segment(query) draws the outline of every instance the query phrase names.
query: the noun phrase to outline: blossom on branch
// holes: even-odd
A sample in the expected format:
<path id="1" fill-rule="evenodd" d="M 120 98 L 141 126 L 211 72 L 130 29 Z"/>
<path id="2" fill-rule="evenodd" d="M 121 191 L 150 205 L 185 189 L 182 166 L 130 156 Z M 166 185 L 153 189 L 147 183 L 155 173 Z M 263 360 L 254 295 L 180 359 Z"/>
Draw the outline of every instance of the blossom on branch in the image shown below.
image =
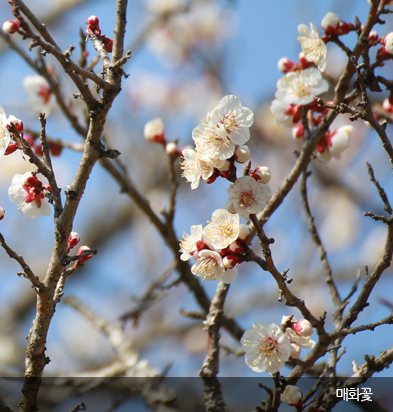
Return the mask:
<path id="1" fill-rule="evenodd" d="M 303 24 L 299 25 L 298 28 L 299 33 L 301 36 L 296 39 L 300 42 L 305 58 L 309 61 L 315 63 L 320 71 L 325 71 L 327 67 L 327 47 L 324 41 L 320 37 L 318 31 L 314 25 L 310 22 L 310 28 Z"/>
<path id="2" fill-rule="evenodd" d="M 31 172 L 26 172 L 24 175 L 16 174 L 12 180 L 12 183 L 8 191 L 11 202 L 16 203 L 27 218 L 34 219 L 40 216 L 47 216 L 51 215 L 51 210 L 48 201 L 45 197 L 45 192 L 50 191 L 49 185 L 44 186 L 40 180 Z"/>
<path id="3" fill-rule="evenodd" d="M 247 366 L 257 373 L 266 372 L 272 374 L 283 368 L 290 356 L 291 348 L 290 342 L 279 327 L 275 324 L 268 325 L 260 322 L 255 322 L 252 329 L 245 332 L 241 340 L 241 344 L 245 352 L 245 359 Z"/>
<path id="4" fill-rule="evenodd" d="M 307 69 L 294 72 L 290 72 L 277 82 L 277 90 L 275 97 L 283 103 L 289 105 L 291 104 L 296 105 L 305 105 L 310 103 L 314 100 L 314 96 L 320 95 L 328 90 L 329 86 L 328 82 L 323 77 L 320 71 L 314 67 L 312 67 Z"/>
<path id="5" fill-rule="evenodd" d="M 224 209 L 218 209 L 212 213 L 212 220 L 207 226 L 204 230 L 204 233 L 210 241 L 212 246 L 217 250 L 226 248 L 238 238 L 240 226 L 238 214 L 233 214 Z"/>
<path id="6" fill-rule="evenodd" d="M 181 241 L 180 242 L 180 252 L 182 253 L 180 257 L 181 260 L 186 261 L 190 259 L 192 255 L 197 249 L 197 243 L 202 241 L 202 232 L 203 230 L 202 225 L 192 225 L 191 228 L 191 235 L 184 233 Z"/>
<path id="7" fill-rule="evenodd" d="M 234 206 L 237 213 L 239 213 L 244 218 L 248 219 L 250 214 L 256 214 L 263 210 L 267 203 L 271 193 L 270 187 L 261 182 L 257 182 L 252 176 L 244 176 L 237 179 L 235 183 L 230 185 L 227 191 Z"/>

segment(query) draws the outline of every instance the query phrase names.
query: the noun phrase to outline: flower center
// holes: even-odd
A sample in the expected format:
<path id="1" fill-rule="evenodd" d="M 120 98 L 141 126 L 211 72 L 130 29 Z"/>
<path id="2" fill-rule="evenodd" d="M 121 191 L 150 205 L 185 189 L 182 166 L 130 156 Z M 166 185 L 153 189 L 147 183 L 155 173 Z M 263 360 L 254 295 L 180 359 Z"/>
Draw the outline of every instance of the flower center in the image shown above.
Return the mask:
<path id="1" fill-rule="evenodd" d="M 242 207 L 248 207 L 252 205 L 255 201 L 254 195 L 252 191 L 245 191 L 243 192 L 242 192 L 239 199 L 241 208 Z"/>
<path id="2" fill-rule="evenodd" d="M 272 338 L 270 337 L 261 342 L 260 348 L 259 346 L 260 351 L 264 352 L 265 357 L 266 356 L 270 356 L 277 355 L 277 348 L 278 342 Z"/>

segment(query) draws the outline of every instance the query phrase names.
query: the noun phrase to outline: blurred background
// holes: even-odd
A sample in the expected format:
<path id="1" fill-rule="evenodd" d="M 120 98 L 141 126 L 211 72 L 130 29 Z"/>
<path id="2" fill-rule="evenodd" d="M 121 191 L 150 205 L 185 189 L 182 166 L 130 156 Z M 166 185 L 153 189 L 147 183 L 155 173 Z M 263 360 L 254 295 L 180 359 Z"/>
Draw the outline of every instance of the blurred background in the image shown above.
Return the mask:
<path id="1" fill-rule="evenodd" d="M 294 150 L 301 149 L 291 136 L 291 130 L 278 127 L 269 109 L 277 80 L 283 75 L 277 69 L 277 61 L 285 55 L 296 62 L 299 51 L 297 25 L 313 23 L 320 29 L 320 21 L 330 10 L 351 23 L 357 15 L 362 23 L 366 20 L 369 4 L 366 0 L 327 1 L 297 0 L 288 1 L 230 0 L 222 1 L 148 0 L 130 2 L 127 15 L 126 49 L 132 50 L 132 57 L 125 69 L 129 75 L 108 117 L 105 134 L 110 146 L 122 152 L 121 157 L 135 183 L 157 213 L 167 205 L 170 186 L 166 155 L 161 146 L 147 142 L 143 137 L 144 123 L 158 116 L 164 120 L 166 140 L 179 140 L 179 148 L 192 144 L 191 131 L 226 94 L 234 94 L 256 114 L 249 143 L 252 153 L 252 165 L 268 166 L 273 174 L 269 185 L 273 192 L 295 164 Z M 170 272 L 171 254 L 154 228 L 105 171 L 98 164 L 93 171 L 78 211 L 73 230 L 79 233 L 82 244 L 98 250 L 98 254 L 66 281 L 65 296 L 73 296 L 86 305 L 99 317 L 118 325 L 120 317 L 138 305 L 138 300 L 155 280 Z M 382 253 L 386 232 L 385 225 L 363 216 L 364 211 L 383 215 L 383 205 L 367 173 L 366 160 L 372 164 L 376 176 L 388 195 L 392 193 L 391 166 L 376 134 L 360 120 L 355 123 L 351 144 L 340 161 L 333 160 L 328 164 L 312 161 L 312 175 L 308 181 L 310 205 L 342 297 L 349 293 L 360 270 L 364 281 L 366 264 L 371 272 Z M 151 373 L 159 373 L 168 368 L 168 376 L 197 376 L 207 351 L 207 335 L 201 321 L 182 317 L 179 311 L 200 311 L 194 298 L 182 284 L 168 290 L 136 320 L 124 321 L 124 335 L 139 359 L 147 362 Z M 294 279 L 290 289 L 303 300 L 316 317 L 327 311 L 327 330 L 332 330 L 332 305 L 316 249 L 310 238 L 297 184 L 265 227 L 267 235 L 276 239 L 271 251 L 277 267 Z M 107 337 L 73 308 L 61 301 L 52 322 L 47 345 L 51 361 L 45 370 L 46 376 L 87 375 L 116 362 L 116 354 Z M 35 314 L 35 295 L 28 281 L 15 275 L 20 267 L 0 250 L 0 374 L 23 375 L 26 338 Z M 30 163 L 18 152 L 0 159 L 0 205 L 7 211 L 0 228 L 9 245 L 22 255 L 38 276 L 44 277 L 53 245 L 53 223 L 50 217 L 28 220 L 8 198 L 7 192 L 13 176 L 31 169 Z M 300 317 L 300 313 L 277 301 L 277 286 L 271 276 L 250 263 L 243 263 L 228 295 L 224 311 L 236 319 L 244 329 L 250 329 L 255 321 L 280 324 L 283 315 Z M 80 31 L 89 15 L 98 15 L 103 33 L 112 38 L 115 18 L 115 2 L 106 0 L 36 1 L 25 1 L 48 28 L 62 49 L 75 45 L 74 60 L 80 56 Z M 37 108 L 29 106 L 22 79 L 35 73 L 2 41 L 0 47 L 0 103 L 6 112 L 23 120 L 25 129 L 40 131 Z M 192 225 L 205 224 L 215 209 L 226 207 L 228 181 L 219 178 L 212 187 L 203 182 L 194 192 L 178 172 L 180 187 L 178 193 L 175 224 L 179 239 Z M 345 351 L 338 364 L 338 373 L 352 375 L 352 360 L 362 365 L 365 354 L 377 356 L 391 345 L 393 334 L 390 325 L 345 338 Z M 387 270 L 371 295 L 370 304 L 359 317 L 355 325 L 376 321 L 389 315 L 392 309 L 392 272 Z M 81 157 L 80 152 L 65 148 L 53 161 L 59 186 L 65 189 L 71 183 Z M 82 142 L 59 110 L 54 108 L 47 120 L 47 136 L 72 143 Z M 220 376 L 259 376 L 246 366 L 243 358 L 222 350 Z M 65 97 L 83 123 L 84 109 L 80 101 L 72 99 L 75 88 L 50 55 L 45 59 L 62 81 Z M 344 53 L 333 44 L 328 44 L 328 73 L 334 79 L 338 78 L 346 62 Z M 386 15 L 386 25 L 376 27 L 381 37 L 393 29 L 393 17 Z M 222 330 L 222 344 L 234 350 L 241 346 Z M 0 12 L 4 20 L 13 18 L 8 5 L 2 2 Z M 213 297 L 217 282 L 203 282 L 206 292 Z M 350 123 L 345 115 L 338 118 L 332 129 Z M 349 48 L 357 39 L 351 34 L 341 38 Z M 15 34 L 12 38 L 26 50 L 28 43 Z M 389 76 L 392 62 L 377 72 Z M 381 104 L 387 93 L 371 96 Z M 89 60 L 97 55 L 88 41 Z M 165 284 L 175 281 L 178 275 L 172 272 Z M 384 370 L 379 376 L 391 376 L 391 370 Z M 29 56 L 36 58 L 37 49 L 33 49 Z M 285 376 L 291 370 L 286 367 L 281 371 Z M 254 251 L 261 252 L 254 240 Z M 332 84 L 326 98 L 334 92 Z"/>

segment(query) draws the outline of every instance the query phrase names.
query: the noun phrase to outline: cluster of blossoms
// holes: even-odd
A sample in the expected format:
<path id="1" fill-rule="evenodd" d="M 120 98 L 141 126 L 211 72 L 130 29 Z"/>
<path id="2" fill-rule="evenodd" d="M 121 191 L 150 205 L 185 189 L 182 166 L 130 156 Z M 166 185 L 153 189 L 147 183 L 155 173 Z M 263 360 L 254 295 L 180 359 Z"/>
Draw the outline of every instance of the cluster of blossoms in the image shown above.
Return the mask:
<path id="1" fill-rule="evenodd" d="M 87 26 L 86 31 L 86 36 L 94 35 L 101 41 L 104 46 L 106 52 L 108 53 L 112 53 L 113 47 L 113 40 L 104 35 L 101 34 L 101 30 L 99 24 L 99 20 L 97 16 L 92 15 L 88 18 L 86 22 Z"/>
<path id="2" fill-rule="evenodd" d="M 224 97 L 214 109 L 207 114 L 206 119 L 201 121 L 197 127 L 193 129 L 192 136 L 196 146 L 195 150 L 189 149 L 184 149 L 182 153 L 184 160 L 182 164 L 183 175 L 191 184 L 191 189 L 196 189 L 199 185 L 201 178 L 208 183 L 214 182 L 218 176 L 228 178 L 236 174 L 235 162 L 244 163 L 250 159 L 251 154 L 249 148 L 244 144 L 250 139 L 250 134 L 249 127 L 253 124 L 254 114 L 249 108 L 243 107 L 239 99 L 233 95 L 229 95 Z"/>
<path id="3" fill-rule="evenodd" d="M 191 235 L 184 234 L 180 244 L 181 260 L 188 261 L 192 256 L 196 261 L 192 268 L 192 273 L 203 278 L 203 280 L 221 280 L 225 283 L 230 283 L 234 281 L 237 276 L 237 266 L 242 260 L 242 254 L 244 246 L 250 235 L 250 230 L 247 225 L 240 224 L 240 219 L 238 214 L 233 214 L 224 209 L 218 209 L 213 212 L 212 219 L 204 229 L 201 225 L 196 225 L 191 227 Z"/>
<path id="4" fill-rule="evenodd" d="M 304 126 L 301 122 L 301 109 L 306 110 L 309 127 L 313 129 L 319 125 L 328 113 L 329 109 L 323 107 L 316 101 L 314 97 L 328 91 L 329 85 L 322 73 L 327 69 L 327 48 L 326 44 L 331 36 L 338 36 L 346 34 L 354 30 L 354 26 L 341 20 L 333 13 L 329 12 L 322 21 L 322 27 L 326 34 L 321 38 L 314 24 L 310 23 L 310 28 L 303 24 L 299 25 L 298 30 L 300 35 L 298 39 L 302 47 L 302 51 L 299 56 L 299 62 L 295 63 L 287 58 L 280 59 L 278 63 L 278 69 L 286 74 L 277 83 L 277 90 L 271 106 L 271 112 L 276 115 L 277 125 L 284 127 L 292 127 L 294 140 L 303 141 L 305 136 Z M 332 157 L 340 159 L 342 152 L 349 146 L 351 134 L 353 130 L 353 126 L 344 126 L 332 132 L 328 131 L 318 145 L 315 153 L 321 161 L 329 161 Z"/>
<path id="5" fill-rule="evenodd" d="M 299 322 L 292 316 L 286 317 L 285 315 L 282 320 L 282 324 L 281 328 L 275 324 L 268 325 L 263 323 L 257 322 L 253 323 L 253 329 L 246 331 L 241 339 L 241 343 L 245 353 L 245 360 L 247 365 L 254 371 L 258 373 L 265 372 L 272 374 L 277 372 L 285 366 L 285 362 L 290 359 L 298 359 L 302 348 L 312 349 L 316 343 L 309 338 L 313 332 L 312 324 L 303 318 Z"/>

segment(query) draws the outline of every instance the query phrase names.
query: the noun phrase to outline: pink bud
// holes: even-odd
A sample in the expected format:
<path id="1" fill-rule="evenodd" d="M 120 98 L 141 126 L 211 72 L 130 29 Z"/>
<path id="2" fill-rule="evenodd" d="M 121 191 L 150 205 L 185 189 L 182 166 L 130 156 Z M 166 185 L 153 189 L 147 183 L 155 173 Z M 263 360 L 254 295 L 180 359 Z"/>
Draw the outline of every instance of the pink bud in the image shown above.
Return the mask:
<path id="1" fill-rule="evenodd" d="M 386 98 L 383 103 L 382 106 L 384 110 L 390 113 L 393 113 L 393 104 L 390 103 L 389 98 Z"/>
<path id="2" fill-rule="evenodd" d="M 0 220 L 2 220 L 3 219 L 5 214 L 5 210 L 1 207 L 0 208 Z"/>
<path id="3" fill-rule="evenodd" d="M 300 407 L 302 403 L 303 397 L 303 395 L 301 391 L 297 386 L 291 385 L 287 385 L 281 397 L 282 402 L 283 402 L 291 406 Z"/>
<path id="4" fill-rule="evenodd" d="M 251 233 L 251 232 L 250 228 L 246 225 L 244 224 L 240 224 L 239 229 L 239 233 L 238 240 L 242 242 L 246 242 L 248 239 Z"/>
<path id="5" fill-rule="evenodd" d="M 240 261 L 238 257 L 234 255 L 228 255 L 223 258 L 223 266 L 224 264 L 225 268 L 230 269 L 234 268 Z"/>
<path id="6" fill-rule="evenodd" d="M 63 148 L 64 147 L 55 143 L 50 143 L 49 146 L 50 151 L 51 155 L 56 157 L 61 155 L 60 154 L 62 153 Z"/>
<path id="7" fill-rule="evenodd" d="M 370 31 L 368 38 L 369 41 L 378 41 L 379 37 L 379 36 L 376 30 L 371 30 L 373 31 Z"/>
<path id="8" fill-rule="evenodd" d="M 86 22 L 87 26 L 88 26 L 86 30 L 86 34 L 88 34 L 91 32 L 92 32 L 97 35 L 101 35 L 101 31 L 99 25 L 99 20 L 97 16 L 92 15 L 92 16 L 89 17 Z"/>
<path id="9" fill-rule="evenodd" d="M 165 148 L 166 153 L 170 156 L 175 157 L 178 155 L 177 142 L 168 142 Z"/>
<path id="10" fill-rule="evenodd" d="M 237 241 L 235 241 L 229 245 L 229 248 L 230 252 L 235 253 L 233 254 L 238 254 L 243 250 L 243 246 L 241 242 Z"/>
<path id="11" fill-rule="evenodd" d="M 265 166 L 258 166 L 258 167 L 249 173 L 249 175 L 259 182 L 266 184 L 270 181 L 271 177 L 271 173 L 269 168 Z"/>
<path id="12" fill-rule="evenodd" d="M 94 255 L 91 254 L 78 258 L 76 262 L 80 265 L 82 264 L 93 257 L 93 256 Z M 81 246 L 78 251 L 77 254 L 77 255 L 81 255 L 83 253 L 91 250 L 89 247 L 85 246 Z"/>
<path id="13" fill-rule="evenodd" d="M 313 328 L 311 324 L 308 320 L 304 319 L 303 319 L 291 324 L 291 328 L 300 336 L 307 337 L 311 336 L 313 333 Z"/>
<path id="14" fill-rule="evenodd" d="M 303 124 L 300 123 L 292 128 L 292 137 L 296 140 L 304 138 L 305 134 L 304 132 L 304 128 Z"/>
<path id="15" fill-rule="evenodd" d="M 71 232 L 69 236 L 68 242 L 69 248 L 67 254 L 69 251 L 69 250 L 76 246 L 79 243 L 80 239 L 79 234 L 76 232 Z"/>
<path id="16" fill-rule="evenodd" d="M 237 146 L 235 151 L 234 156 L 235 161 L 239 163 L 244 163 L 248 161 L 250 159 L 251 155 L 250 149 L 245 145 L 241 146 Z"/>
<path id="17" fill-rule="evenodd" d="M 165 142 L 164 131 L 164 124 L 161 118 L 156 118 L 152 120 L 148 122 L 147 122 L 144 128 L 144 135 L 145 139 L 151 142 L 158 143 L 163 143 Z"/>
<path id="18" fill-rule="evenodd" d="M 104 47 L 107 53 L 112 53 L 113 47 L 113 40 L 105 36 L 102 39 L 102 41 L 104 45 Z"/>
<path id="19" fill-rule="evenodd" d="M 23 130 L 23 122 L 19 119 L 12 115 L 10 115 L 7 119 L 7 123 L 9 126 L 12 122 L 14 124 L 18 132 L 21 133 Z"/>
<path id="20" fill-rule="evenodd" d="M 19 21 L 13 21 L 9 20 L 3 23 L 3 31 L 8 34 L 12 34 L 18 31 L 20 27 L 21 26 Z"/>

